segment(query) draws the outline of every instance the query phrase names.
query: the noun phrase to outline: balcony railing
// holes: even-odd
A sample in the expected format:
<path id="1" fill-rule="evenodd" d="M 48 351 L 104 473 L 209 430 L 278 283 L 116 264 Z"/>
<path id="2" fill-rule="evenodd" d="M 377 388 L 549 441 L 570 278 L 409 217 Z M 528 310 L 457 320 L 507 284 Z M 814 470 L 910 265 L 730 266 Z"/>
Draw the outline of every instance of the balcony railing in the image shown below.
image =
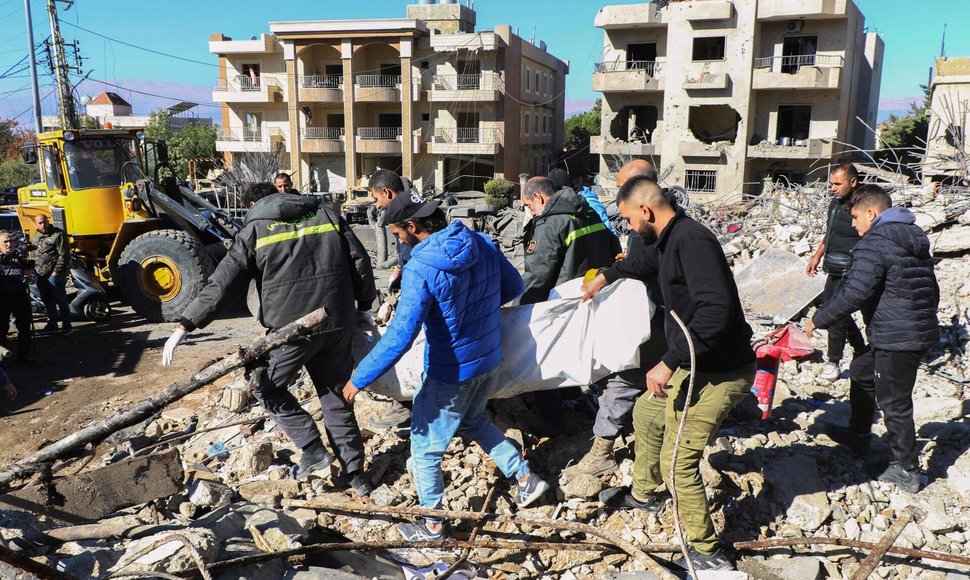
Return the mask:
<path id="1" fill-rule="evenodd" d="M 355 80 L 357 85 L 364 88 L 393 88 L 399 86 L 402 82 L 402 77 L 399 75 L 358 75 Z"/>
<path id="2" fill-rule="evenodd" d="M 337 89 L 342 88 L 344 79 L 343 75 L 334 75 L 312 74 L 302 76 L 301 81 L 301 87 L 308 89 Z"/>
<path id="3" fill-rule="evenodd" d="M 595 72 L 599 73 L 610 72 L 631 71 L 644 70 L 648 76 L 655 77 L 661 72 L 661 63 L 655 61 L 623 60 L 616 60 L 616 61 L 597 63 L 595 66 Z"/>
<path id="4" fill-rule="evenodd" d="M 304 139 L 335 140 L 342 140 L 345 136 L 345 128 L 341 127 L 306 127 L 303 132 Z"/>
<path id="5" fill-rule="evenodd" d="M 477 127 L 467 128 L 458 127 L 460 128 L 436 128 L 434 132 L 433 139 L 434 143 L 468 143 L 491 144 L 497 143 L 497 130 L 494 128 L 481 128 Z"/>
<path id="6" fill-rule="evenodd" d="M 480 74 L 435 75 L 433 81 L 433 89 L 441 91 L 462 90 L 500 90 L 500 76 L 494 73 L 483 73 Z"/>
<path id="7" fill-rule="evenodd" d="M 260 77 L 254 77 L 243 75 L 238 75 L 229 79 L 218 78 L 215 82 L 215 90 L 219 91 L 236 92 L 258 92 L 270 87 L 280 88 L 279 82 L 274 78 Z"/>
<path id="8" fill-rule="evenodd" d="M 402 127 L 361 127 L 357 129 L 357 137 L 363 140 L 398 140 L 402 134 Z"/>
<path id="9" fill-rule="evenodd" d="M 259 127 L 245 127 L 232 129 L 224 128 L 222 132 L 220 140 L 224 141 L 243 142 L 269 142 L 271 138 L 283 138 L 284 134 L 281 129 L 273 127 L 266 129 Z"/>
<path id="10" fill-rule="evenodd" d="M 754 68 L 758 69 L 765 68 L 774 68 L 775 61 L 780 61 L 780 71 L 784 73 L 794 74 L 802 67 L 808 66 L 813 67 L 829 68 L 842 67 L 844 63 L 844 57 L 840 55 L 826 55 L 813 54 L 809 55 L 801 55 L 779 56 L 756 58 Z"/>

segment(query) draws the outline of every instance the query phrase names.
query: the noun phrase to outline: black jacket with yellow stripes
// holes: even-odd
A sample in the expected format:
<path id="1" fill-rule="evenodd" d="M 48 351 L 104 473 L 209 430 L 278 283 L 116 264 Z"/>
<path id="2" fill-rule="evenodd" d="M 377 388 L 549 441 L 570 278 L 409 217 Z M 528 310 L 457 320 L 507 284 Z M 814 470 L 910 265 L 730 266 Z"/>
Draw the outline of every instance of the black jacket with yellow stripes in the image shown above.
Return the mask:
<path id="1" fill-rule="evenodd" d="M 337 213 L 320 206 L 318 199 L 291 194 L 273 194 L 259 201 L 248 212 L 245 226 L 236 237 L 234 245 L 209 279 L 208 284 L 183 314 L 182 323 L 188 330 L 208 325 L 224 307 L 246 290 L 251 279 L 256 281 L 261 301 L 259 320 L 264 327 L 275 330 L 320 307 L 326 307 L 333 328 L 353 328 L 356 323 L 356 310 L 369 310 L 377 294 L 369 256 L 346 222 Z"/>
<path id="2" fill-rule="evenodd" d="M 519 301 L 522 305 L 546 301 L 550 291 L 556 286 L 571 279 L 583 276 L 587 270 L 610 266 L 621 249 L 619 241 L 585 200 L 572 189 L 567 187 L 554 194 L 549 200 L 543 213 L 528 224 L 524 233 L 525 257 L 525 292 Z"/>

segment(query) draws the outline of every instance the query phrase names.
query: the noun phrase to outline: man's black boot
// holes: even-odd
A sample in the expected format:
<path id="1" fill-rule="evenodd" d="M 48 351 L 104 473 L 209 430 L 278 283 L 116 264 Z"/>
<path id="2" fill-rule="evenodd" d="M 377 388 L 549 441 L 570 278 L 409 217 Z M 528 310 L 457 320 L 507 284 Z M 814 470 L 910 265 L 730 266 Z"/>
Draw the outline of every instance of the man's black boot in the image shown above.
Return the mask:
<path id="1" fill-rule="evenodd" d="M 312 472 L 329 467 L 335 459 L 334 455 L 327 451 L 320 440 L 318 438 L 302 449 L 302 455 L 299 463 L 295 470 L 295 478 L 298 480 L 305 480 Z"/>

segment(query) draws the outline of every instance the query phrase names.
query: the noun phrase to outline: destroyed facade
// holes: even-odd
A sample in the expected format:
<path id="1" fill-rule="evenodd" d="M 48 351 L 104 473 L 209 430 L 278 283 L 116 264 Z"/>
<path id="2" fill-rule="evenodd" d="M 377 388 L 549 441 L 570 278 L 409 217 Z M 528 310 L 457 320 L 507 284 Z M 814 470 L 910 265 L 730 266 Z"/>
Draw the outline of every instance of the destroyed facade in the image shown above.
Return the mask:
<path id="1" fill-rule="evenodd" d="M 665 184 L 682 186 L 696 199 L 739 198 L 746 193 L 760 193 L 763 180 L 785 180 L 800 184 L 827 179 L 827 163 L 853 148 L 872 149 L 882 69 L 884 41 L 874 32 L 868 32 L 862 13 L 852 0 L 799 2 L 786 0 L 694 0 L 607 6 L 598 12 L 594 23 L 604 31 L 604 50 L 593 77 L 593 88 L 603 94 L 601 136 L 592 138 L 591 152 L 601 156 L 600 174 L 611 174 L 625 159 L 647 158 L 666 175 Z M 606 179 L 602 184 L 608 191 L 614 184 Z"/>
<path id="2" fill-rule="evenodd" d="M 931 93 L 926 155 L 923 165 L 924 180 L 958 182 L 970 178 L 970 145 L 967 140 L 967 129 L 970 124 L 970 57 L 954 58 L 940 57 L 936 60 L 932 82 L 930 86 Z"/>

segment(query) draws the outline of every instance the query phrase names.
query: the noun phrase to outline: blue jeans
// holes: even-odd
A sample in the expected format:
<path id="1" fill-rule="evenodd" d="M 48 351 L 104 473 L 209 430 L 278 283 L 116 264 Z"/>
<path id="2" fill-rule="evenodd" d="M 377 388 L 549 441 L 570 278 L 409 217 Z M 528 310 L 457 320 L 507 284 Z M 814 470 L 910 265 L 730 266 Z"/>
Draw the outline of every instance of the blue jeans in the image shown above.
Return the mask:
<path id="1" fill-rule="evenodd" d="M 485 408 L 495 383 L 497 372 L 493 371 L 462 383 L 449 383 L 426 377 L 413 402 L 411 436 L 411 452 L 413 460 L 414 476 L 421 508 L 441 509 L 444 486 L 441 465 L 443 455 L 455 434 L 470 438 L 489 454 L 506 477 L 522 478 L 529 473 L 529 466 L 515 447 L 487 417 Z"/>
<path id="2" fill-rule="evenodd" d="M 59 275 L 52 274 L 47 276 L 36 276 L 36 283 L 43 303 L 47 312 L 47 326 L 56 326 L 59 318 L 64 328 L 71 328 L 71 321 L 70 304 L 66 294 L 67 274 Z"/>

